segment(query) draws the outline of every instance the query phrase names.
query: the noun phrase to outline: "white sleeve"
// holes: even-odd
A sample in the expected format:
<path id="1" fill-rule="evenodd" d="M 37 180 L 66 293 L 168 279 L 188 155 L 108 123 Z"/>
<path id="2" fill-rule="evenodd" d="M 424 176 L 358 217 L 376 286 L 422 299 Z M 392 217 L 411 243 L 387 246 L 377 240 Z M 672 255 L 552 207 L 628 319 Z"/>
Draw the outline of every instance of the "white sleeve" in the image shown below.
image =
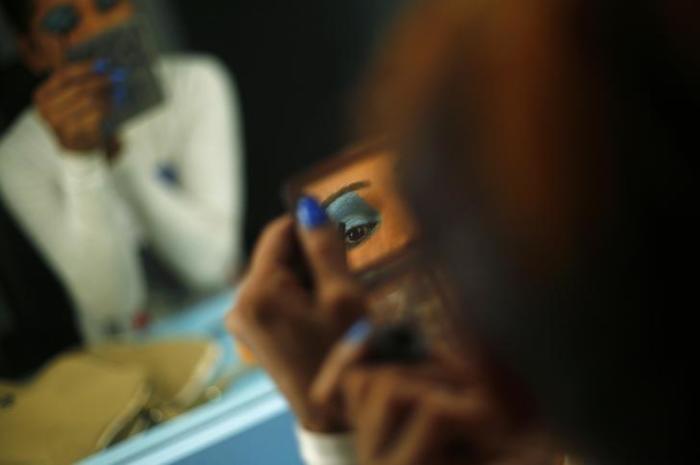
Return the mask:
<path id="1" fill-rule="evenodd" d="M 172 127 L 176 133 L 169 136 L 182 142 L 172 160 L 178 175 L 178 184 L 170 185 L 158 179 L 157 173 L 136 163 L 117 163 L 116 172 L 121 194 L 126 197 L 144 226 L 146 237 L 157 253 L 191 288 L 198 290 L 207 290 L 227 284 L 233 270 L 240 262 L 243 216 L 243 186 L 242 141 L 237 100 L 231 83 L 222 67 L 208 59 L 197 59 L 178 80 L 168 110 L 176 120 Z M 138 158 L 139 154 L 128 154 L 128 143 L 122 158 Z"/>
<path id="2" fill-rule="evenodd" d="M 89 341 L 98 341 L 110 332 L 129 329 L 134 312 L 143 304 L 144 290 L 135 239 L 131 234 L 124 206 L 113 185 L 104 158 L 98 154 L 74 154 L 61 151 L 35 113 L 31 112 L 25 116 L 16 129 L 0 144 L 0 190 L 7 204 L 27 234 L 38 247 L 50 267 L 57 272 L 75 303 L 84 336 Z"/>
<path id="3" fill-rule="evenodd" d="M 353 435 L 348 433 L 338 434 L 330 434 L 314 433 L 297 426 L 296 431 L 301 457 L 306 465 L 356 465 L 357 463 Z"/>

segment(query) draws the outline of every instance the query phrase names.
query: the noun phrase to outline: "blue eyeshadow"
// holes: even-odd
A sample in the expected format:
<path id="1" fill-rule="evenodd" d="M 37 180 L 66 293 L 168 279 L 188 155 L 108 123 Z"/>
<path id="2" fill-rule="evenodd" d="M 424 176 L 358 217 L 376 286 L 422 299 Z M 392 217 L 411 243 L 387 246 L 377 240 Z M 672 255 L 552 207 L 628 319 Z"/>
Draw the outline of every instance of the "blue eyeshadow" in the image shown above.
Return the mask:
<path id="1" fill-rule="evenodd" d="M 331 219 L 338 223 L 343 223 L 349 228 L 362 223 L 373 222 L 377 222 L 381 220 L 381 216 L 379 212 L 355 192 L 349 192 L 339 197 L 326 206 L 327 213 Z"/>
<path id="2" fill-rule="evenodd" d="M 380 212 L 361 197 L 356 192 L 352 191 L 344 194 L 335 199 L 326 206 L 326 212 L 333 222 L 337 223 L 342 225 L 345 232 L 345 241 L 348 248 L 356 247 L 368 239 L 378 228 L 381 222 L 382 217 Z"/>

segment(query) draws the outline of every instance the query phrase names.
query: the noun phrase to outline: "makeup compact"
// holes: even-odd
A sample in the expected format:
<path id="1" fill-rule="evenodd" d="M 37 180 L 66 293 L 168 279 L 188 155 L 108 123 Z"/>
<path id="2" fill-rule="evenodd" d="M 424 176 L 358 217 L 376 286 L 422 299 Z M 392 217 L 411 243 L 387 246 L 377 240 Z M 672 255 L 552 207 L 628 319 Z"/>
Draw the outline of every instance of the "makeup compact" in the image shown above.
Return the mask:
<path id="1" fill-rule="evenodd" d="M 95 72 L 103 74 L 110 80 L 112 87 L 110 111 L 103 123 L 104 135 L 111 135 L 127 121 L 153 108 L 164 100 L 164 92 L 153 70 L 156 57 L 155 46 L 142 19 L 133 19 L 81 44 L 67 51 L 67 60 L 72 61 L 91 61 Z"/>
<path id="2" fill-rule="evenodd" d="M 413 325 L 432 338 L 439 330 L 439 314 L 444 303 L 436 275 L 429 264 L 421 258 L 419 250 L 420 230 L 397 186 L 398 160 L 396 153 L 378 143 L 352 149 L 331 158 L 288 181 L 283 193 L 286 203 L 292 212 L 299 198 L 310 195 L 322 203 L 329 218 L 337 225 L 345 243 L 349 266 L 368 291 L 372 320 L 379 325 Z"/>

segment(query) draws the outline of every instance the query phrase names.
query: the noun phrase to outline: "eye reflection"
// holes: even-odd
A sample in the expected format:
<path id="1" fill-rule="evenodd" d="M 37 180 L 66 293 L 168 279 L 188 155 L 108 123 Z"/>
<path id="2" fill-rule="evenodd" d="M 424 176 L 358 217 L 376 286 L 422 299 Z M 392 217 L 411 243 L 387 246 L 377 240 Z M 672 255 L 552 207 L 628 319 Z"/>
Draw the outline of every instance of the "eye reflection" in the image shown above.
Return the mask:
<path id="1" fill-rule="evenodd" d="M 98 10 L 102 12 L 105 12 L 111 9 L 115 6 L 121 1 L 119 0 L 95 0 L 95 3 Z"/>
<path id="2" fill-rule="evenodd" d="M 362 244 L 378 230 L 381 224 L 381 215 L 379 211 L 368 203 L 354 191 L 350 191 L 338 196 L 327 204 L 326 209 L 328 216 L 335 222 L 343 226 L 345 243 L 347 249 L 351 249 Z"/>
<path id="3" fill-rule="evenodd" d="M 349 249 L 361 244 L 363 242 L 374 232 L 378 226 L 378 223 L 369 223 L 354 227 L 350 229 L 346 229 L 344 235 L 346 246 Z"/>
<path id="4" fill-rule="evenodd" d="M 80 17 L 75 7 L 71 5 L 59 5 L 50 9 L 44 16 L 41 22 L 43 28 L 49 32 L 60 35 L 66 35 L 76 28 L 80 20 Z"/>

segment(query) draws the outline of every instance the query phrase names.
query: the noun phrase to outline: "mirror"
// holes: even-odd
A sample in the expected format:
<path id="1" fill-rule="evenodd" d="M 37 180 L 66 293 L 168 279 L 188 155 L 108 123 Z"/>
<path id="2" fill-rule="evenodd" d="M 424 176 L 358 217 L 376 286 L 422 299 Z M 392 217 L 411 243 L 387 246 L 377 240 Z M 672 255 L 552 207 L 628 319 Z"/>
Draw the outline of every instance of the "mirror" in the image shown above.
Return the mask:
<path id="1" fill-rule="evenodd" d="M 284 196 L 291 211 L 301 196 L 311 196 L 320 201 L 333 222 L 337 224 L 344 238 L 349 266 L 366 287 L 373 319 L 378 322 L 396 322 L 409 320 L 417 323 L 429 336 L 436 333 L 439 320 L 436 315 L 444 305 L 432 268 L 422 261 L 415 246 L 420 237 L 419 229 L 397 186 L 399 161 L 396 153 L 380 145 L 368 145 L 348 150 L 291 179 L 285 187 Z"/>
<path id="2" fill-rule="evenodd" d="M 287 184 L 285 194 L 288 205 L 293 206 L 301 195 L 311 196 L 320 201 L 331 219 L 341 229 L 346 246 L 348 262 L 352 270 L 359 272 L 373 268 L 407 250 L 418 237 L 418 228 L 407 207 L 396 188 L 397 157 L 394 152 L 379 146 L 368 146 L 350 150 L 330 159 L 307 172 L 294 178 Z"/>

